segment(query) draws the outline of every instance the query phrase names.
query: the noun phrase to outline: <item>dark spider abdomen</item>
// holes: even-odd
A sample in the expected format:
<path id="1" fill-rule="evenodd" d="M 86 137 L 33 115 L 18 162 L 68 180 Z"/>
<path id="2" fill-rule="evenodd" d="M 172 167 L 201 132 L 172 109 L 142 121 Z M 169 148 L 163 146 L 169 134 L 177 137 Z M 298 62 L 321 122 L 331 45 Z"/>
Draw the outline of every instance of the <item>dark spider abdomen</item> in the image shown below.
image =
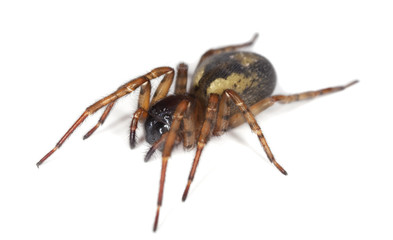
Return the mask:
<path id="1" fill-rule="evenodd" d="M 197 68 L 193 76 L 193 94 L 205 104 L 207 103 L 208 98 L 210 93 L 216 93 L 220 95 L 227 89 L 232 89 L 238 93 L 248 106 L 250 106 L 263 99 L 271 95 L 276 85 L 276 73 L 271 63 L 264 56 L 249 52 L 230 52 L 228 53 L 223 53 L 211 56 L 202 62 Z M 231 114 L 238 111 L 232 103 L 231 110 Z"/>

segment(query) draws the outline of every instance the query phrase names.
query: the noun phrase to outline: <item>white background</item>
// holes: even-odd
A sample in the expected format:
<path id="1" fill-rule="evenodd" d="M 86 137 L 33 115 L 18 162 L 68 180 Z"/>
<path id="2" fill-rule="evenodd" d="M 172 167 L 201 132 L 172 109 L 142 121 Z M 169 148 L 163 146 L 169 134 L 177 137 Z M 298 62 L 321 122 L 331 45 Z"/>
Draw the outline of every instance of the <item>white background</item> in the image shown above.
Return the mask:
<path id="1" fill-rule="evenodd" d="M 393 88 L 392 58 L 393 54 L 392 9 L 388 1 L 248 1 L 132 1 L 14 1 L 0 2 L 0 77 L 1 81 L 0 168 L 0 239 L 226 239 L 230 238 L 243 239 L 392 239 L 393 207 L 392 187 L 393 177 L 391 95 Z M 138 147 L 132 151 L 128 148 L 128 128 L 136 103 L 136 94 L 119 101 L 104 125 L 88 140 L 82 141 L 82 137 L 98 120 L 99 114 L 89 118 L 72 136 L 39 170 L 34 164 L 51 149 L 87 106 L 114 90 L 121 84 L 158 66 L 176 66 L 181 60 L 189 63 L 192 72 L 200 56 L 208 48 L 247 41 L 257 32 L 261 35 L 252 50 L 269 58 L 276 68 L 278 79 L 277 93 L 293 93 L 344 84 L 359 78 L 360 83 L 342 92 L 306 102 L 283 106 L 277 105 L 256 117 L 276 158 L 288 172 L 289 176 L 282 176 L 269 162 L 257 139 L 245 124 L 220 138 L 213 138 L 206 147 L 187 201 L 182 204 L 181 199 L 195 151 L 185 152 L 180 148 L 175 149 L 169 162 L 163 204 L 158 232 L 152 233 L 152 227 L 155 213 L 161 164 L 159 153 L 151 163 L 142 162 L 148 148 L 140 128 Z"/>

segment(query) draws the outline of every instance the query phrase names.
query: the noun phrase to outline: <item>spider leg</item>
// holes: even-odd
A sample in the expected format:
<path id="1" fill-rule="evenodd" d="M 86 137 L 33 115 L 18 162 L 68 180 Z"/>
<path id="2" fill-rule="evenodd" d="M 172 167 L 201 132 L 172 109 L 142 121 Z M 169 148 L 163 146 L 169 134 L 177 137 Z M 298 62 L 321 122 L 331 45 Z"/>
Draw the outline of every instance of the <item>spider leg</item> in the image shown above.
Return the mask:
<path id="1" fill-rule="evenodd" d="M 183 118 L 183 126 L 184 130 L 183 135 L 183 146 L 188 149 L 194 147 L 195 136 L 194 127 L 195 129 L 194 123 L 194 119 L 193 110 L 190 106 L 187 110 Z M 186 94 L 187 81 L 188 77 L 187 73 L 188 71 L 188 66 L 184 63 L 180 63 L 177 67 L 177 72 L 175 86 L 175 94 Z M 148 151 L 145 156 L 144 161 L 148 162 L 153 154 L 157 149 L 161 148 L 165 141 L 168 133 L 166 133 L 161 136 L 161 138 L 154 143 Z"/>
<path id="2" fill-rule="evenodd" d="M 132 92 L 144 83 L 160 76 L 169 74 L 173 74 L 173 69 L 169 67 L 160 67 L 154 69 L 148 73 L 132 80 L 125 84 L 121 86 L 118 90 L 96 102 L 87 108 L 78 119 L 65 134 L 55 146 L 52 150 L 47 153 L 36 165 L 38 167 L 50 156 L 58 149 L 60 148 L 65 141 L 73 132 L 87 117 L 103 107 Z"/>
<path id="3" fill-rule="evenodd" d="M 183 116 L 189 106 L 189 100 L 186 99 L 181 101 L 177 107 L 173 116 L 173 120 L 165 142 L 164 149 L 162 155 L 162 167 L 161 172 L 159 192 L 157 204 L 157 209 L 153 229 L 153 231 L 156 231 L 158 224 L 160 209 L 162 204 L 165 179 L 166 171 L 169 158 L 177 137 L 178 132 L 180 129 L 180 125 L 182 121 Z"/>
<path id="4" fill-rule="evenodd" d="M 217 94 L 212 94 L 209 96 L 208 107 L 206 112 L 206 116 L 204 121 L 202 127 L 198 140 L 196 153 L 188 179 L 187 185 L 183 194 L 182 199 L 184 201 L 186 200 L 190 186 L 194 178 L 196 170 L 198 165 L 202 150 L 207 142 L 209 136 L 211 132 L 212 126 L 214 126 L 217 112 L 218 101 L 219 97 Z"/>
<path id="5" fill-rule="evenodd" d="M 130 147 L 132 149 L 134 149 L 136 145 L 136 131 L 138 123 L 140 119 L 145 119 L 147 116 L 147 111 L 142 108 L 138 108 L 135 112 L 132 119 L 130 126 L 130 133 L 129 137 Z"/>
<path id="6" fill-rule="evenodd" d="M 148 162 L 155 151 L 163 146 L 166 140 L 168 133 L 168 131 L 161 136 L 159 140 L 158 140 L 154 143 L 153 144 L 146 154 L 144 160 L 146 162 Z"/>
<path id="7" fill-rule="evenodd" d="M 155 92 L 151 101 L 150 105 L 153 105 L 160 100 L 167 96 L 168 93 L 173 81 L 174 75 L 174 71 L 173 71 L 164 76 L 164 77 L 157 88 Z"/>
<path id="8" fill-rule="evenodd" d="M 113 107 L 116 101 L 111 102 L 113 103 L 108 104 L 104 112 L 95 126 L 84 135 L 83 140 L 87 139 L 88 138 L 96 131 L 98 127 L 102 125 L 105 121 Z"/>
<path id="9" fill-rule="evenodd" d="M 200 127 L 195 125 L 197 124 L 196 114 L 198 110 L 196 104 L 193 104 L 186 112 L 184 117 L 183 120 L 183 134 L 182 132 L 183 138 L 183 147 L 186 149 L 191 149 L 194 147 L 196 140 L 197 129 Z"/>
<path id="10" fill-rule="evenodd" d="M 185 114 L 183 118 L 183 139 L 182 137 L 183 145 L 184 149 L 190 149 L 194 147 L 196 139 L 196 129 L 198 129 L 198 126 L 196 126 L 196 115 L 199 107 L 197 102 L 193 102 L 192 104 Z M 186 94 L 188 75 L 187 77 L 188 67 L 185 63 L 180 63 L 177 68 L 177 73 L 175 87 L 175 94 L 180 94 L 178 95 Z"/>
<path id="11" fill-rule="evenodd" d="M 250 111 L 255 115 L 263 111 L 271 106 L 277 102 L 282 104 L 291 103 L 297 101 L 306 100 L 314 98 L 320 96 L 340 91 L 345 89 L 357 83 L 359 81 L 357 80 L 351 82 L 346 85 L 334 87 L 331 87 L 313 91 L 309 91 L 301 93 L 288 95 L 277 95 L 266 98 L 256 103 L 250 107 Z M 230 117 L 229 122 L 229 127 L 234 128 L 242 124 L 245 120 L 242 113 L 237 113 Z"/>
<path id="12" fill-rule="evenodd" d="M 115 101 L 109 104 L 108 104 L 104 112 L 95 126 L 84 135 L 83 140 L 87 139 L 89 137 L 95 132 L 98 127 L 104 123 L 108 115 L 112 109 L 115 103 Z"/>
<path id="13" fill-rule="evenodd" d="M 197 133 L 194 131 L 199 128 L 199 127 L 195 125 L 196 114 L 196 110 L 192 104 L 191 104 L 184 114 L 183 117 L 182 123 L 183 129 L 182 133 L 183 137 L 182 142 L 183 140 L 183 147 L 186 149 L 190 149 L 194 147 L 196 139 L 195 137 Z M 160 139 L 155 142 L 148 151 L 145 156 L 144 161 L 148 162 L 155 151 L 163 146 L 165 142 L 168 132 L 167 132 L 162 135 Z M 182 140 L 178 141 L 179 142 Z"/>
<path id="14" fill-rule="evenodd" d="M 224 94 L 222 94 L 219 105 L 219 108 L 218 112 L 216 125 L 214 130 L 213 133 L 214 136 L 219 136 L 223 134 L 228 128 L 230 115 L 229 100 L 229 99 L 228 95 Z"/>
<path id="15" fill-rule="evenodd" d="M 135 147 L 136 139 L 136 133 L 137 125 L 140 119 L 144 119 L 147 117 L 147 113 L 149 106 L 150 100 L 151 86 L 150 82 L 146 82 L 141 86 L 140 93 L 138 103 L 138 108 L 134 113 L 131 123 L 130 128 L 130 134 L 129 138 L 130 142 L 130 147 L 133 149 Z"/>
<path id="16" fill-rule="evenodd" d="M 149 104 L 150 100 L 150 86 L 146 88 L 147 92 L 142 90 L 142 92 L 139 99 L 138 108 L 134 114 L 130 127 L 130 146 L 133 150 L 136 144 L 136 131 L 138 123 L 140 119 L 146 119 L 148 111 L 150 105 L 153 105 L 167 95 L 172 84 L 174 76 L 174 72 L 170 73 L 166 74 L 160 83 L 155 92 L 152 100 L 150 104 Z"/>
<path id="17" fill-rule="evenodd" d="M 142 108 L 143 110 L 148 111 L 150 103 L 151 86 L 150 82 L 146 82 L 141 86 L 140 90 L 138 102 L 138 108 Z"/>
<path id="18" fill-rule="evenodd" d="M 142 113 L 142 118 L 146 117 L 147 111 L 149 107 L 150 97 L 151 86 L 150 82 L 145 82 L 141 87 L 139 95 L 138 105 L 138 109 L 137 110 L 134 114 L 133 121 L 136 117 L 138 120 Z M 101 117 L 97 123 L 83 138 L 84 140 L 91 136 L 96 130 L 100 125 L 102 125 L 110 112 L 115 103 L 116 102 L 113 102 L 109 104 L 108 105 Z M 142 111 L 145 109 L 146 113 Z M 133 134 L 130 134 L 130 139 L 132 135 Z M 133 135 L 135 141 L 135 134 L 134 136 Z"/>
<path id="19" fill-rule="evenodd" d="M 268 145 L 260 127 L 259 126 L 253 114 L 242 99 L 241 98 L 235 91 L 231 90 L 227 89 L 229 90 L 225 90 L 223 94 L 227 95 L 236 105 L 241 111 L 242 114 L 248 123 L 249 123 L 250 127 L 255 134 L 257 134 L 258 138 L 268 157 L 271 163 L 273 163 L 276 167 L 282 174 L 287 175 L 287 172 L 278 164 L 273 155 Z"/>
<path id="20" fill-rule="evenodd" d="M 180 63 L 177 67 L 177 73 L 175 85 L 175 94 L 185 94 L 187 91 L 187 80 L 188 68 L 187 64 L 183 63 Z"/>
<path id="21" fill-rule="evenodd" d="M 227 46 L 219 48 L 213 49 L 211 49 L 205 52 L 201 57 L 199 62 L 197 66 L 198 66 L 207 58 L 213 55 L 225 52 L 228 52 L 237 50 L 237 49 L 245 47 L 250 46 L 255 42 L 258 36 L 258 34 L 255 34 L 251 40 L 245 43 L 232 45 Z"/>

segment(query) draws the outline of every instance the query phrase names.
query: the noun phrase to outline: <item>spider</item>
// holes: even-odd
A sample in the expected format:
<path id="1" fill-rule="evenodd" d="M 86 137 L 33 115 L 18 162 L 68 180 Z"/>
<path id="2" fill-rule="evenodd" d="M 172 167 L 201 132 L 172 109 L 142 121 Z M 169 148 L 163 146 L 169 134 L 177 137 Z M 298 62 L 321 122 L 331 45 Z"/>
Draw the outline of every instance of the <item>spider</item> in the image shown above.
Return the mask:
<path id="1" fill-rule="evenodd" d="M 156 214 L 154 220 L 153 231 L 157 230 L 160 211 L 162 205 L 167 164 L 174 145 L 183 143 L 184 148 L 189 149 L 196 147 L 196 153 L 182 198 L 185 201 L 194 178 L 201 154 L 211 135 L 220 136 L 226 131 L 247 122 L 252 130 L 257 136 L 269 160 L 282 174 L 287 175 L 283 167 L 276 161 L 254 116 L 277 103 L 285 104 L 308 99 L 343 90 L 358 82 L 357 80 L 351 82 L 346 85 L 289 95 L 277 95 L 271 96 L 276 84 L 276 73 L 271 63 L 264 57 L 252 52 L 240 51 L 239 49 L 250 46 L 256 41 L 258 36 L 256 33 L 251 40 L 244 43 L 208 50 L 202 55 L 193 75 L 193 84 L 189 92 L 186 91 L 188 67 L 185 63 L 180 63 L 177 68 L 174 94 L 167 96 L 176 71 L 170 67 L 159 67 L 120 86 L 117 90 L 88 107 L 49 153 L 44 156 L 36 165 L 38 167 L 59 148 L 74 131 L 89 115 L 106 106 L 105 110 L 97 123 L 84 137 L 85 139 L 92 135 L 97 128 L 103 124 L 115 103 L 120 98 L 140 88 L 138 107 L 133 116 L 130 127 L 130 146 L 134 149 L 136 142 L 136 131 L 139 121 L 144 120 L 146 140 L 152 146 L 145 156 L 145 161 L 149 160 L 151 156 L 157 149 L 162 151 L 162 165 Z M 163 77 L 151 100 L 151 85 L 150 80 Z"/>

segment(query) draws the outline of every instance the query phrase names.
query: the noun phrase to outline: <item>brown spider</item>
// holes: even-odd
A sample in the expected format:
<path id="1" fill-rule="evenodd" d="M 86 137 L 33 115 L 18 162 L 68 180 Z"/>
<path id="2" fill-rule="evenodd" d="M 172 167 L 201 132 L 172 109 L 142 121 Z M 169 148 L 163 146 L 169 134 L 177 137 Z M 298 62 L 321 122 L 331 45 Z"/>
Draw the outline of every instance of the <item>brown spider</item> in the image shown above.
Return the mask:
<path id="1" fill-rule="evenodd" d="M 246 121 L 259 140 L 271 163 L 275 165 L 282 174 L 287 175 L 286 171 L 276 161 L 254 116 L 276 103 L 288 103 L 312 98 L 329 93 L 340 91 L 358 82 L 354 80 L 347 85 L 289 95 L 277 95 L 271 96 L 276 84 L 276 75 L 273 67 L 267 59 L 253 52 L 235 51 L 240 48 L 252 45 L 257 37 L 257 33 L 251 41 L 241 44 L 212 49 L 203 54 L 193 76 L 193 86 L 188 94 L 186 90 L 188 66 L 184 63 L 178 64 L 174 95 L 167 96 L 168 92 L 173 80 L 175 72 L 172 67 L 162 67 L 156 68 L 146 74 L 134 79 L 119 87 L 117 91 L 103 98 L 87 108 L 80 117 L 65 134 L 51 151 L 44 156 L 37 164 L 37 168 L 61 146 L 64 142 L 87 117 L 103 107 L 107 106 L 98 123 L 84 136 L 85 140 L 105 121 L 116 100 L 132 92 L 141 86 L 138 104 L 138 108 L 134 113 L 130 128 L 130 147 L 135 148 L 135 134 L 139 120 L 145 120 L 146 141 L 152 145 L 145 158 L 147 162 L 154 151 L 158 149 L 162 150 L 162 166 L 159 189 L 157 208 L 153 230 L 156 231 L 162 202 L 167 163 L 174 145 L 183 142 L 183 146 L 188 149 L 197 147 L 196 153 L 182 199 L 186 200 L 189 189 L 194 177 L 202 151 L 210 135 L 219 136 L 229 129 L 237 126 Z M 161 76 L 164 76 L 153 96 L 150 101 L 151 86 L 150 81 Z"/>

